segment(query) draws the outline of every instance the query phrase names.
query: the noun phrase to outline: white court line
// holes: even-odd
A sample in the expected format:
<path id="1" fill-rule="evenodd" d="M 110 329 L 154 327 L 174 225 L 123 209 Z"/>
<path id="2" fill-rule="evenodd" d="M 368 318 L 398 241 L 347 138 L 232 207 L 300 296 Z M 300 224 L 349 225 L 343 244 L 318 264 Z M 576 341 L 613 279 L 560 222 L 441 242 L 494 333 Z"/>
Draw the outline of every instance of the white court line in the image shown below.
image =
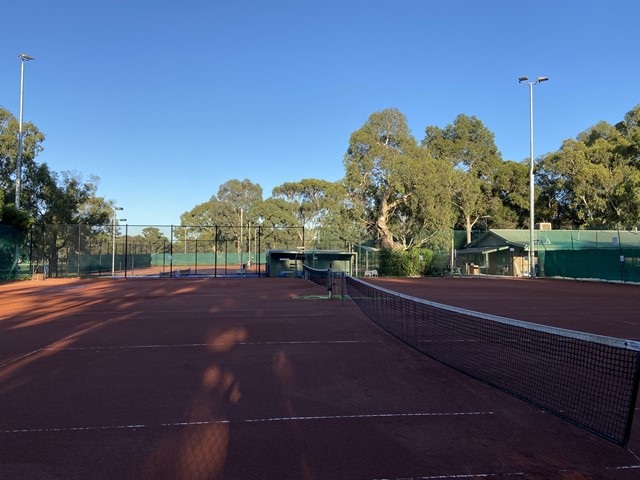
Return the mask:
<path id="1" fill-rule="evenodd" d="M 436 480 L 476 478 L 489 478 L 515 476 L 524 476 L 528 474 L 525 472 L 507 472 L 499 473 L 474 473 L 460 474 L 438 475 L 433 475 L 413 477 L 407 477 L 377 478 L 371 480 Z M 630 466 L 608 467 L 603 467 L 607 470 L 627 470 L 640 469 L 640 465 L 628 465 Z M 557 473 L 570 473 L 575 472 L 572 470 L 558 470 Z"/>
<path id="2" fill-rule="evenodd" d="M 422 417 L 474 416 L 489 415 L 493 415 L 495 412 L 433 412 L 429 413 L 399 413 L 377 414 L 338 415 L 330 416 L 311 416 L 289 417 L 277 417 L 239 420 L 238 423 L 258 423 L 304 421 L 333 420 L 358 419 L 391 418 Z M 66 427 L 54 428 L 18 429 L 0 431 L 0 434 L 35 433 L 67 432 L 80 431 L 125 430 L 129 429 L 134 430 L 151 428 L 155 428 L 227 424 L 233 423 L 229 420 L 213 420 L 211 421 L 201 421 L 179 422 L 163 423 L 154 425 L 146 424 L 119 425 L 109 426 Z"/>
<path id="3" fill-rule="evenodd" d="M 243 422 L 250 423 L 268 422 L 291 421 L 325 420 L 363 419 L 374 418 L 395 418 L 418 417 L 437 417 L 460 416 L 470 416 L 491 415 L 495 412 L 432 412 L 430 413 L 404 413 L 376 414 L 343 415 L 329 416 L 290 417 L 279 417 L 264 419 L 243 420 Z"/>
<path id="4" fill-rule="evenodd" d="M 162 315 L 164 318 L 168 314 L 184 315 L 191 314 L 196 314 L 208 318 L 210 316 L 217 320 L 228 318 L 270 318 L 274 317 L 283 318 L 326 317 L 335 316 L 331 313 L 297 313 L 293 312 L 284 314 L 275 312 L 273 313 L 259 313 L 259 314 L 247 312 L 204 312 L 201 310 L 190 310 L 178 309 L 176 310 L 162 310 Z M 100 310 L 99 312 L 84 312 L 72 313 L 69 315 L 78 316 L 94 316 L 98 313 L 102 315 L 122 315 L 123 311 L 113 310 Z M 39 313 L 26 312 L 12 314 L 6 318 L 35 318 L 52 313 L 48 312 Z M 153 318 L 159 318 L 159 313 L 149 313 L 139 310 L 131 320 L 135 320 Z M 62 320 L 67 319 L 67 317 L 62 317 L 55 320 Z M 74 305 L 68 308 L 71 309 L 76 307 Z M 126 316 L 131 314 L 125 312 Z"/>
<path id="5" fill-rule="evenodd" d="M 454 479 L 477 478 L 505 477 L 508 476 L 523 476 L 526 474 L 523 472 L 507 472 L 503 473 L 484 473 L 462 474 L 438 475 L 427 476 L 411 477 L 380 478 L 372 480 L 421 480 Z"/>
<path id="6" fill-rule="evenodd" d="M 55 341 L 45 346 L 38 349 L 32 351 L 21 356 L 10 360 L 0 365 L 0 369 L 27 358 L 43 351 L 56 350 L 51 347 L 64 341 L 87 332 L 93 329 L 101 326 L 111 322 L 115 320 L 114 318 L 110 319 L 82 330 L 74 333 L 63 338 Z"/>
<path id="7" fill-rule="evenodd" d="M 185 348 L 216 347 L 245 346 L 278 345 L 299 345 L 342 344 L 359 344 L 382 343 L 382 340 L 363 341 L 361 340 L 337 340 L 335 341 L 272 341 L 264 342 L 210 343 L 174 344 L 156 344 L 142 345 L 120 346 L 97 346 L 75 347 L 64 347 L 60 348 L 50 347 L 46 347 L 41 350 L 50 351 L 77 351 L 90 350 L 94 351 L 101 350 L 116 350 L 139 349 Z"/>

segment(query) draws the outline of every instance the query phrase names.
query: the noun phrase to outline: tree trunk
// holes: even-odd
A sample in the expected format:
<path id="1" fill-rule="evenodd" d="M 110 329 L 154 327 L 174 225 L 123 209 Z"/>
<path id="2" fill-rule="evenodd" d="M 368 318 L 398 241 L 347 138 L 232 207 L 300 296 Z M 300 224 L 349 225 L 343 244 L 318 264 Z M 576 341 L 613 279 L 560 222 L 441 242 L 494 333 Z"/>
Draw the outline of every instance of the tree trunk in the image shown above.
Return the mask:
<path id="1" fill-rule="evenodd" d="M 389 215 L 390 209 L 386 198 L 383 198 L 382 204 L 380 206 L 378 217 L 376 221 L 376 226 L 380 240 L 381 247 L 387 249 L 395 249 L 396 244 L 393 238 L 393 235 L 390 230 L 387 222 Z"/>

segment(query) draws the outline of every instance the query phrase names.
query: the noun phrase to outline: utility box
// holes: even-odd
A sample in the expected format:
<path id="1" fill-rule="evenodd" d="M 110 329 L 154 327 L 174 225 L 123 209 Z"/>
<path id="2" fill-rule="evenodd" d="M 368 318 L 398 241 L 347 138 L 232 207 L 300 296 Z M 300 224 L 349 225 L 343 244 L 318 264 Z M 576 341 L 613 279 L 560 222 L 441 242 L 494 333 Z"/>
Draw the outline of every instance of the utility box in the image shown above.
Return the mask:
<path id="1" fill-rule="evenodd" d="M 475 264 L 469 263 L 467 264 L 466 265 L 466 274 L 471 275 L 479 275 L 480 273 L 480 266 Z"/>

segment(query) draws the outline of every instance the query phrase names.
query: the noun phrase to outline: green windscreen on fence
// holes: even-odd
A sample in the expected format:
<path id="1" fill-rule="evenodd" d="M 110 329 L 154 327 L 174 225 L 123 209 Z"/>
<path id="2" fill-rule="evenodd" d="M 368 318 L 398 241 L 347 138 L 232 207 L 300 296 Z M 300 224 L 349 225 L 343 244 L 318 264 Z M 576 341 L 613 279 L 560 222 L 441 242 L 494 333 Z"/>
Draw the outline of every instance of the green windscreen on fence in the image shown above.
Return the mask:
<path id="1" fill-rule="evenodd" d="M 24 278 L 31 274 L 41 274 L 47 277 L 108 276 L 150 276 L 171 273 L 173 268 L 189 269 L 191 275 L 266 274 L 265 254 L 271 250 L 307 251 L 316 248 L 313 237 L 306 238 L 304 227 L 231 226 L 95 225 L 37 224 L 25 233 L 5 225 L 0 225 L 0 279 Z M 640 283 L 640 234 L 636 231 L 602 230 L 535 230 L 536 265 L 539 277 L 582 279 L 631 283 Z M 434 250 L 431 271 L 444 272 L 453 261 L 466 274 L 526 276 L 530 232 L 523 230 L 492 230 L 471 233 L 487 239 L 484 243 L 467 243 L 466 231 L 444 232 L 450 239 L 449 247 Z M 380 271 L 380 250 L 374 241 L 363 241 L 331 248 L 354 252 L 356 276 Z"/>
<path id="2" fill-rule="evenodd" d="M 577 230 L 573 231 L 537 231 L 537 247 L 541 276 L 623 282 L 640 282 L 640 233 L 632 231 L 600 230 L 595 231 L 587 230 Z"/>
<path id="3" fill-rule="evenodd" d="M 275 247 L 298 248 L 304 239 L 303 227 L 265 227 L 258 225 L 218 226 L 134 225 L 109 224 L 99 225 L 60 225 L 35 225 L 30 231 L 26 242 L 23 241 L 22 258 L 29 272 L 43 272 L 46 277 L 112 276 L 172 276 L 172 271 L 188 271 L 190 275 L 260 275 L 265 273 L 265 263 L 266 251 Z M 5 234 L 0 240 L 10 246 L 16 243 L 9 234 Z M 15 256 L 8 254 L 2 258 L 9 264 Z M 15 269 L 14 262 L 6 267 L 7 272 Z"/>
<path id="4" fill-rule="evenodd" d="M 6 280 L 20 278 L 29 274 L 28 254 L 29 254 L 27 234 L 12 226 L 0 224 L 0 280 Z"/>

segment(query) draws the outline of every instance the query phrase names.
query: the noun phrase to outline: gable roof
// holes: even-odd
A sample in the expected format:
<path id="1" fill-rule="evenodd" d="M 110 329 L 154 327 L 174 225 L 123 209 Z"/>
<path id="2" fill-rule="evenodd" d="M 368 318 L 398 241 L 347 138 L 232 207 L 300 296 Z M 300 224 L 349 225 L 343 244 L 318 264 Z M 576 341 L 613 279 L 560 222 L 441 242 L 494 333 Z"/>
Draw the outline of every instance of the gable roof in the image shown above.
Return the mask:
<path id="1" fill-rule="evenodd" d="M 505 246 L 513 246 L 526 247 L 529 243 L 529 230 L 501 229 L 490 229 L 484 233 L 479 237 L 465 246 L 464 249 L 473 248 L 504 245 Z"/>

